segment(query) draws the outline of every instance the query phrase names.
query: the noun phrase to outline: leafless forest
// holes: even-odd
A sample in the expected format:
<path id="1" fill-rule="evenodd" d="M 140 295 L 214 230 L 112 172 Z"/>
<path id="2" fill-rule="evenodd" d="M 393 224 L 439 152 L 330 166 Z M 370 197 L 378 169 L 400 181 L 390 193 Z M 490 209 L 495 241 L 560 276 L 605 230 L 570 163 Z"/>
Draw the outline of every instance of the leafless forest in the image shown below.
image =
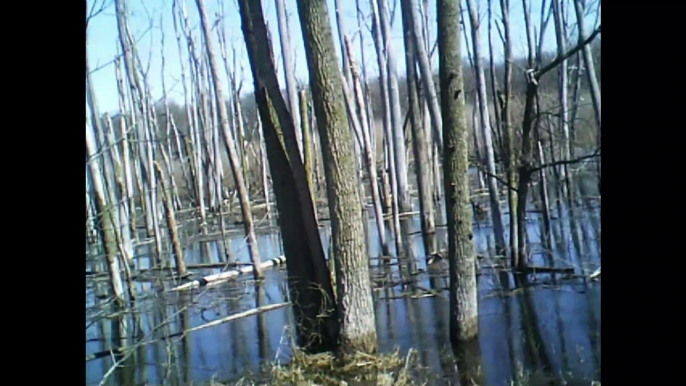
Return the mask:
<path id="1" fill-rule="evenodd" d="M 87 383 L 122 385 L 157 384 L 420 384 L 590 384 L 600 379 L 599 315 L 594 314 L 600 291 L 600 177 L 601 67 L 600 0 L 171 0 L 156 8 L 135 0 L 88 0 L 86 14 L 86 303 Z M 564 344 L 564 316 L 575 312 L 561 299 L 566 287 L 583 294 L 589 312 L 585 344 Z M 549 295 L 556 313 L 560 344 L 548 341 L 538 313 Z M 580 347 L 591 355 L 592 370 L 573 367 L 570 354 Z M 495 338 L 492 313 L 522 336 Z M 92 59 L 103 44 L 111 44 L 112 57 Z M 429 331 L 445 332 L 432 346 L 422 342 Z M 102 26 L 111 27 L 117 41 L 99 39 Z M 109 73 L 111 89 L 96 83 Z M 112 100 L 114 111 L 100 103 Z M 152 56 L 160 69 L 151 69 Z"/>

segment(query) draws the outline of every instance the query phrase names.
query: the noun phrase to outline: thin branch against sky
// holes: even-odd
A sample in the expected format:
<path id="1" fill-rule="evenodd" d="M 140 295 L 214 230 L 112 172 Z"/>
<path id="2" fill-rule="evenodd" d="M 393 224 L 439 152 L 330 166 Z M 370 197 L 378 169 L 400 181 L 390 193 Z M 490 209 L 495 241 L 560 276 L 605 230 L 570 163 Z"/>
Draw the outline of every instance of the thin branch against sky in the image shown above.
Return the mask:
<path id="1" fill-rule="evenodd" d="M 149 53 L 151 48 L 155 54 L 150 57 L 149 67 L 152 74 L 161 75 L 148 77 L 149 86 L 154 100 L 162 97 L 161 76 L 165 76 L 165 82 L 172 83 L 181 79 L 178 51 L 174 43 L 164 47 L 165 65 L 165 74 L 161 74 L 161 58 L 156 54 L 161 52 L 158 33 L 163 33 L 171 37 L 175 34 L 171 21 L 161 26 L 159 22 L 161 13 L 170 21 L 172 9 L 167 0 L 128 0 L 130 13 L 129 20 L 133 36 L 152 35 L 138 40 L 137 47 L 140 53 Z M 112 114 L 118 111 L 117 89 L 113 65 L 98 68 L 117 57 L 117 26 L 112 1 L 88 0 L 88 8 L 97 7 L 98 13 L 89 20 L 88 30 L 89 36 L 87 51 L 90 60 L 99 70 L 92 74 L 93 83 L 102 111 Z M 342 6 L 346 34 L 353 36 L 364 35 L 367 72 L 372 78 L 379 75 L 374 57 L 375 53 L 369 27 L 358 31 L 356 3 L 352 1 L 343 1 Z M 306 84 L 308 77 L 300 26 L 295 2 L 287 2 L 286 6 L 291 34 L 291 43 L 294 54 L 296 77 L 299 84 Z M 226 1 L 224 9 L 227 44 L 235 46 L 239 67 L 245 67 L 247 58 L 236 1 Z M 512 26 L 513 50 L 515 57 L 522 56 L 527 48 L 521 7 L 512 6 L 510 12 Z M 392 22 L 393 45 L 399 56 L 404 48 L 402 25 L 397 17 Z M 264 1 L 266 21 L 275 34 L 277 22 L 275 7 L 268 1 Z M 591 32 L 600 22 L 597 12 L 598 7 L 588 7 L 586 28 Z M 431 1 L 429 11 L 429 32 L 432 39 L 436 36 L 435 2 Z M 194 8 L 187 9 L 194 36 L 199 36 L 199 18 Z M 243 94 L 252 92 L 252 79 L 244 79 L 251 74 L 237 68 L 237 74 L 244 83 Z M 551 29 L 547 29 L 544 45 L 544 51 L 554 50 L 554 37 Z M 183 99 L 182 88 L 178 87 L 167 96 L 174 102 L 181 103 Z M 532 14 L 539 15 L 543 0 L 532 0 Z M 494 51 L 496 61 L 502 60 L 503 54 L 501 44 L 495 44 Z M 213 15 L 218 11 L 219 2 L 208 2 L 208 14 Z M 365 0 L 359 2 L 363 14 L 369 15 L 369 2 Z M 272 43 L 276 55 L 280 57 L 280 41 L 275 36 Z M 401 59 L 398 63 L 398 72 L 402 75 L 405 71 L 405 61 Z M 354 44 L 355 56 L 361 57 L 359 44 Z M 336 29 L 335 14 L 330 14 L 332 28 Z M 499 18 L 501 13 L 499 7 L 494 7 L 494 17 Z M 478 0 L 480 11 L 485 9 L 485 0 Z M 489 29 L 484 28 L 481 32 L 485 40 Z M 437 70 L 436 55 L 432 59 L 433 68 Z M 283 86 L 283 71 L 279 71 L 278 76 Z M 334 0 L 327 0 L 332 10 Z M 536 16 L 533 24 L 539 23 Z M 396 1 L 390 1 L 391 8 Z M 465 42 L 465 49 L 471 42 Z M 338 45 L 335 50 L 340 54 Z M 105 7 L 99 11 L 104 2 Z"/>

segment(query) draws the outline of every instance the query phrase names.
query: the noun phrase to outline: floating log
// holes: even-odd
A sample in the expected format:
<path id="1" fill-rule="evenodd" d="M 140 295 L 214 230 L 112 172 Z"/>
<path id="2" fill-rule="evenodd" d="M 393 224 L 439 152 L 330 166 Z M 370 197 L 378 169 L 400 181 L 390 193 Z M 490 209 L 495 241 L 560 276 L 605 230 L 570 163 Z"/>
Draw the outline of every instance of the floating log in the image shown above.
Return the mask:
<path id="1" fill-rule="evenodd" d="M 253 265 L 248 265 L 240 268 L 228 271 L 213 275 L 206 276 L 201 278 L 170 289 L 169 291 L 179 291 L 219 284 L 220 283 L 237 277 L 244 274 L 252 273 L 254 268 Z M 261 270 L 279 265 L 285 264 L 286 260 L 285 256 L 281 256 L 264 262 L 260 265 Z"/>
<path id="2" fill-rule="evenodd" d="M 570 267 L 556 267 L 534 266 L 529 266 L 525 268 L 526 273 L 553 273 L 570 274 L 574 274 L 574 268 Z"/>

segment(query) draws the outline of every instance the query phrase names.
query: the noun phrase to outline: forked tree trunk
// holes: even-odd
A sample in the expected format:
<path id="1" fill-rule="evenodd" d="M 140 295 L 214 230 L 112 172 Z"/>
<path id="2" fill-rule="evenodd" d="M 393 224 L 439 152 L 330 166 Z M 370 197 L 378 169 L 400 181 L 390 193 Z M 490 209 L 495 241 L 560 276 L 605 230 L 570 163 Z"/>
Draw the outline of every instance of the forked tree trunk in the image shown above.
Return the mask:
<path id="1" fill-rule="evenodd" d="M 317 225 L 314 207 L 303 164 L 299 155 L 292 118 L 280 91 L 261 4 L 251 0 L 239 0 L 243 32 L 254 82 L 255 96 L 262 125 L 278 212 L 278 218 L 287 264 L 290 294 L 293 302 L 297 341 L 302 349 L 311 352 L 335 350 L 338 340 L 338 308 L 333 304 L 334 294 Z"/>

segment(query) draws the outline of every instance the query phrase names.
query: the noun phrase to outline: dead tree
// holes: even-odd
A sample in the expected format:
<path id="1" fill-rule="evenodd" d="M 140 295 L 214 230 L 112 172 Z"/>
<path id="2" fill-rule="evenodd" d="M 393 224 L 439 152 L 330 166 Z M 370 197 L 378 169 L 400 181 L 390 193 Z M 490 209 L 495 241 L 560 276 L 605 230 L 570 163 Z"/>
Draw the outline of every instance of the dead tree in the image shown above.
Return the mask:
<path id="1" fill-rule="evenodd" d="M 284 70 L 284 76 L 286 83 L 286 93 L 290 112 L 293 119 L 295 128 L 300 128 L 300 121 L 301 119 L 299 107 L 294 65 L 295 61 L 292 56 L 292 49 L 290 39 L 290 34 L 286 12 L 284 4 L 284 0 L 275 0 L 280 41 Z M 301 153 L 301 158 L 303 155 L 303 140 L 301 131 L 296 129 L 295 133 L 297 142 Z"/>
<path id="2" fill-rule="evenodd" d="M 480 28 L 479 16 L 477 10 L 474 0 L 467 0 L 469 18 L 471 26 L 475 76 L 477 87 L 477 94 L 481 129 L 486 155 L 486 165 L 489 173 L 487 179 L 488 188 L 491 207 L 491 215 L 496 245 L 496 254 L 500 255 L 505 253 L 504 231 L 502 221 L 502 214 L 500 208 L 500 203 L 499 192 L 496 180 L 496 170 L 494 148 L 489 114 L 486 82 L 484 72 L 479 34 Z"/>
<path id="3" fill-rule="evenodd" d="M 229 127 L 229 119 L 223 97 L 224 94 L 222 81 L 219 74 L 219 67 L 214 54 L 213 41 L 206 10 L 204 4 L 204 0 L 196 0 L 203 33 L 205 40 L 206 53 L 209 58 L 210 69 L 214 84 L 215 98 L 215 102 L 218 107 L 219 117 L 230 161 L 232 173 L 237 187 L 244 228 L 248 241 L 249 252 L 254 267 L 253 272 L 256 279 L 262 277 L 260 257 L 252 219 L 252 216 L 248 194 L 243 177 L 234 142 Z"/>
<path id="4" fill-rule="evenodd" d="M 407 90 L 409 99 L 409 112 L 412 137 L 415 172 L 417 181 L 420 211 L 420 223 L 425 251 L 427 257 L 436 252 L 434 209 L 431 190 L 431 182 L 430 141 L 427 141 L 426 135 L 431 133 L 425 131 L 420 120 L 419 98 L 417 92 L 418 75 L 416 68 L 416 50 L 414 40 L 412 36 L 413 25 L 410 9 L 404 4 L 401 9 L 404 34 L 406 67 Z"/>

